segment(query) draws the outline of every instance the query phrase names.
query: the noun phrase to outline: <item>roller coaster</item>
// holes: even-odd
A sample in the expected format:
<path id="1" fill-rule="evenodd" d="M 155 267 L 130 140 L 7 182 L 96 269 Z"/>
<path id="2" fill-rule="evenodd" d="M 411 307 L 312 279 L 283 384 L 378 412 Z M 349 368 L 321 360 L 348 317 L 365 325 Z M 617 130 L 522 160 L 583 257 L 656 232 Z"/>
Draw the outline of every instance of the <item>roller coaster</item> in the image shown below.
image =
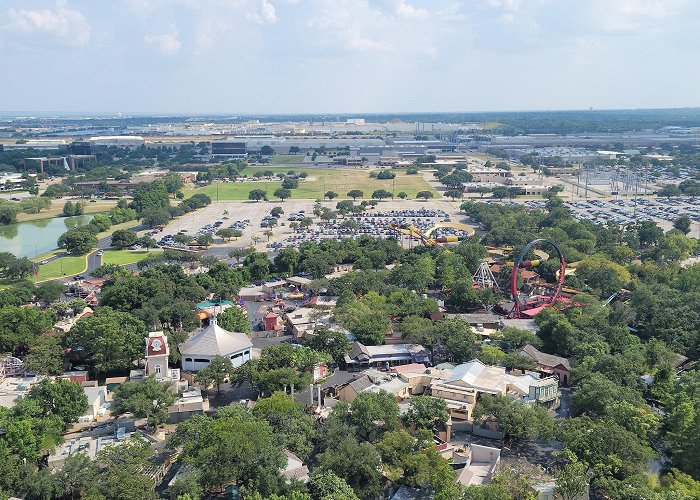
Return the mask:
<path id="1" fill-rule="evenodd" d="M 556 303 L 563 286 L 565 278 L 566 263 L 563 254 L 559 248 L 555 243 L 548 239 L 540 238 L 530 242 L 522 249 L 513 263 L 513 267 L 510 290 L 512 299 L 514 303 L 513 307 L 509 315 L 512 318 L 521 318 L 523 314 L 529 312 L 528 316 L 532 316 L 535 311 L 539 312 L 543 307 Z M 523 260 L 525 256 L 531 251 L 534 245 L 545 244 L 551 247 L 556 253 L 559 259 L 559 267 L 558 280 L 551 296 L 540 296 L 532 297 L 528 300 L 524 300 L 520 295 L 517 284 L 518 272 L 520 268 L 529 268 L 536 267 L 547 261 L 549 257 L 530 260 Z"/>
<path id="2" fill-rule="evenodd" d="M 454 222 L 439 222 L 425 231 L 422 231 L 415 226 L 410 224 L 401 225 L 395 224 L 390 224 L 389 228 L 399 233 L 420 240 L 423 245 L 429 247 L 435 247 L 445 243 L 455 243 L 473 237 L 475 233 L 474 228 L 466 224 Z M 463 235 L 451 235 L 431 237 L 434 232 L 446 228 L 452 229 L 466 233 Z"/>

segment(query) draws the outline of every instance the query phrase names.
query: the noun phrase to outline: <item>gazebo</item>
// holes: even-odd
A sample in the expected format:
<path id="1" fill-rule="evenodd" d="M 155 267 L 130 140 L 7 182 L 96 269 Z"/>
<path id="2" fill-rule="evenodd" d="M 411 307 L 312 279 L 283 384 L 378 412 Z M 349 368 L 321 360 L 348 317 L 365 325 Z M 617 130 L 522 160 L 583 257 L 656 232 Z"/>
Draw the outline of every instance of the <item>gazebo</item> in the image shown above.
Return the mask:
<path id="1" fill-rule="evenodd" d="M 179 348 L 181 355 L 181 366 L 184 371 L 196 372 L 206 367 L 215 356 L 223 356 L 230 359 L 235 368 L 252 359 L 252 343 L 245 333 L 229 332 L 217 324 L 216 316 L 211 316 L 209 325 L 196 332 L 183 343 Z"/>

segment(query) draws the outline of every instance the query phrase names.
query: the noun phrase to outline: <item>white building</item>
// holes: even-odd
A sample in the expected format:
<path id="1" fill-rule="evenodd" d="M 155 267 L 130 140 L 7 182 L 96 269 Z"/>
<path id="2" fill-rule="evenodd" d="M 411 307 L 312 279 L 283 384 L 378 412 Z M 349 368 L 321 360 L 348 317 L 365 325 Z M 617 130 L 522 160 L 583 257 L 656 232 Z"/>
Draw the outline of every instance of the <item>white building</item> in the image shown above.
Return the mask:
<path id="1" fill-rule="evenodd" d="M 130 148 L 137 148 L 145 144 L 144 138 L 140 136 L 99 136 L 90 138 L 89 141 L 93 146 L 112 147 L 110 146 Z"/>
<path id="2" fill-rule="evenodd" d="M 224 329 L 217 324 L 216 316 L 212 316 L 209 325 L 194 334 L 184 343 L 180 345 L 181 361 L 183 370 L 196 372 L 206 367 L 216 355 L 230 358 L 233 366 L 237 367 L 252 359 L 252 343 L 245 333 L 230 332 Z"/>
<path id="3" fill-rule="evenodd" d="M 180 369 L 176 368 L 172 369 L 168 368 L 169 354 L 169 346 L 166 335 L 161 331 L 156 332 L 150 332 L 148 337 L 146 337 L 146 346 L 144 375 L 147 376 L 153 374 L 158 381 L 179 381 L 180 377 Z"/>

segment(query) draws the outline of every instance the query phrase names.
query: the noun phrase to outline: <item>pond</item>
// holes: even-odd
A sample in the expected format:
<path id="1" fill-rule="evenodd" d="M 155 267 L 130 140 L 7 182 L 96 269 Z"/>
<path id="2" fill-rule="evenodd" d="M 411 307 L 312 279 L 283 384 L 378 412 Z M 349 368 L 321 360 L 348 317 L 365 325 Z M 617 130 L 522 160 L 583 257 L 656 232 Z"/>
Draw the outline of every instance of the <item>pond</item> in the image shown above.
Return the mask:
<path id="1" fill-rule="evenodd" d="M 57 241 L 61 234 L 70 229 L 85 225 L 93 218 L 94 214 L 71 217 L 61 217 L 31 221 L 10 225 L 0 226 L 0 251 L 12 253 L 19 257 L 27 257 L 32 258 L 57 248 Z"/>

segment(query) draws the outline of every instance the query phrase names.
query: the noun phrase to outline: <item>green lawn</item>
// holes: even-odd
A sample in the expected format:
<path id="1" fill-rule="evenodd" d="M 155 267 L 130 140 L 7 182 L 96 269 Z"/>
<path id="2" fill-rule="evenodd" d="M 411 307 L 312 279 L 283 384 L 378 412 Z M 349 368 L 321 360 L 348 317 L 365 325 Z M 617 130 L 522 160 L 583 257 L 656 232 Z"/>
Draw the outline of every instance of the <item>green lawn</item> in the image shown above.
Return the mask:
<path id="1" fill-rule="evenodd" d="M 141 250 L 106 250 L 102 256 L 102 264 L 107 264 L 124 265 L 136 263 L 155 253 L 160 252 L 160 250 L 153 250 L 149 251 Z"/>
<path id="2" fill-rule="evenodd" d="M 354 189 L 358 189 L 364 192 L 364 197 L 369 199 L 373 191 L 379 189 L 384 189 L 397 194 L 402 191 L 406 192 L 409 198 L 415 198 L 416 193 L 423 190 L 434 191 L 421 175 L 409 175 L 402 171 L 396 171 L 396 178 L 392 180 L 381 180 L 370 178 L 368 169 L 328 168 L 291 168 L 297 172 L 306 171 L 310 176 L 305 180 L 301 180 L 298 188 L 292 190 L 292 199 L 322 199 L 325 192 L 334 191 L 339 194 L 341 198 L 347 198 L 346 193 Z M 197 193 L 204 193 L 208 195 L 216 202 L 218 189 L 218 200 L 243 200 L 248 199 L 248 192 L 254 189 L 261 189 L 267 191 L 268 199 L 274 199 L 273 192 L 281 186 L 281 182 L 260 180 L 253 182 L 222 182 L 188 190 L 187 197 Z M 275 172 L 288 172 L 289 167 L 257 167 L 246 169 L 245 173 L 250 176 L 257 171 L 268 170 Z"/>
<path id="3" fill-rule="evenodd" d="M 66 276 L 72 276 L 84 272 L 87 267 L 87 255 L 81 256 L 68 256 L 59 258 L 48 263 L 39 266 L 39 271 L 38 275 L 34 276 L 34 281 L 38 282 L 50 280 Z M 63 253 L 65 250 L 55 250 L 49 254 L 45 254 L 40 257 L 47 258 L 50 254 Z"/>
<path id="4" fill-rule="evenodd" d="M 303 163 L 306 155 L 276 155 L 272 156 L 270 161 L 272 165 L 280 165 L 299 164 Z"/>

